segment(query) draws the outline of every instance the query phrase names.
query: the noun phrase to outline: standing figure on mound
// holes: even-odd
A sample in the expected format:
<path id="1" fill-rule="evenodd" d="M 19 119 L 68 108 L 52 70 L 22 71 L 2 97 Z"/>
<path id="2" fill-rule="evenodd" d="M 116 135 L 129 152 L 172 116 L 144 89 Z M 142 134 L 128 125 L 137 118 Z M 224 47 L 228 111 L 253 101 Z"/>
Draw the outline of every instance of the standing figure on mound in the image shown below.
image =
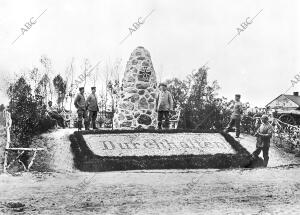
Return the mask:
<path id="1" fill-rule="evenodd" d="M 85 130 L 89 130 L 87 114 L 86 103 L 84 95 L 84 87 L 80 87 L 79 89 L 80 93 L 78 93 L 74 101 L 74 104 L 77 109 L 78 117 L 78 130 L 81 130 L 82 126 L 82 119 L 84 119 L 85 129 Z"/>
<path id="2" fill-rule="evenodd" d="M 232 115 L 231 114 L 230 122 L 226 129 L 224 130 L 226 133 L 230 131 L 233 127 L 235 124 L 236 132 L 236 138 L 239 138 L 240 132 L 241 114 L 242 116 L 243 111 L 242 107 L 242 103 L 240 101 L 241 95 L 237 94 L 236 96 L 235 94 L 235 102 Z"/>
<path id="3" fill-rule="evenodd" d="M 269 154 L 270 140 L 272 136 L 273 131 L 273 127 L 271 125 L 268 121 L 268 117 L 267 115 L 263 115 L 261 118 L 262 123 L 258 129 L 255 135 L 257 138 L 256 149 L 252 154 L 253 158 L 256 159 L 257 159 L 261 151 L 263 151 L 264 165 L 266 167 L 268 163 L 269 158 Z"/>
<path id="4" fill-rule="evenodd" d="M 92 120 L 92 125 L 93 129 L 99 129 L 96 126 L 96 122 L 97 114 L 99 110 L 98 105 L 97 98 L 95 94 L 96 90 L 96 87 L 91 87 L 92 92 L 88 97 L 86 101 L 88 111 L 89 111 L 88 123 L 89 127 Z"/>
<path id="5" fill-rule="evenodd" d="M 168 90 L 167 92 L 167 85 L 163 83 L 162 82 L 159 86 L 160 91 L 156 100 L 156 105 L 155 109 L 158 113 L 158 129 L 162 130 L 162 124 L 163 116 L 165 119 L 165 123 L 166 129 L 168 129 L 170 124 L 169 119 L 169 113 L 173 108 L 173 99 L 171 94 Z"/>

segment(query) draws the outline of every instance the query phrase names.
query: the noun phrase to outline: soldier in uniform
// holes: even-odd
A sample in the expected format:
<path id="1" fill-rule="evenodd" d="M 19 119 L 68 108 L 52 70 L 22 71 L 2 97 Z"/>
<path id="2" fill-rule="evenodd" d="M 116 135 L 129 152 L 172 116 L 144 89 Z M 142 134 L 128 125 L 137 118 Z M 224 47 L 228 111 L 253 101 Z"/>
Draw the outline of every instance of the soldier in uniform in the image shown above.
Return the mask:
<path id="1" fill-rule="evenodd" d="M 74 104 L 77 109 L 78 117 L 78 130 L 81 130 L 82 126 L 82 119 L 84 119 L 85 129 L 85 130 L 89 130 L 88 120 L 87 116 L 87 112 L 86 103 L 84 95 L 84 87 L 80 87 L 79 89 L 80 93 L 78 93 L 74 101 Z"/>
<path id="2" fill-rule="evenodd" d="M 52 105 L 52 101 L 50 101 L 48 102 L 48 106 L 47 110 L 48 114 L 51 118 L 55 120 L 60 127 L 64 128 L 66 127 L 65 122 L 63 116 L 58 113 L 57 108 L 54 108 Z"/>
<path id="3" fill-rule="evenodd" d="M 169 118 L 169 114 L 172 109 L 173 111 L 173 99 L 171 94 L 167 89 L 167 85 L 163 83 L 162 82 L 159 86 L 160 91 L 156 100 L 156 104 L 155 109 L 158 113 L 158 129 L 161 130 L 162 128 L 162 123 L 163 117 L 165 117 L 165 121 L 166 129 L 169 129 L 169 123 L 170 125 Z"/>
<path id="4" fill-rule="evenodd" d="M 93 129 L 99 129 L 96 127 L 96 123 L 97 113 L 99 110 L 98 105 L 97 98 L 95 94 L 96 90 L 96 87 L 91 87 L 92 92 L 88 97 L 86 102 L 88 111 L 89 111 L 88 125 L 90 125 L 90 124 L 92 120 L 92 125 Z"/>
<path id="5" fill-rule="evenodd" d="M 243 111 L 242 107 L 242 103 L 240 101 L 241 96 L 238 94 L 236 95 L 235 96 L 235 102 L 232 115 L 231 114 L 230 122 L 225 131 L 226 132 L 230 131 L 235 124 L 236 132 L 236 138 L 239 138 L 240 133 L 240 129 L 241 117 Z"/>
<path id="6" fill-rule="evenodd" d="M 263 152 L 264 162 L 264 166 L 266 167 L 268 163 L 269 158 L 269 154 L 270 140 L 274 131 L 272 126 L 271 125 L 268 121 L 268 117 L 267 115 L 263 115 L 261 118 L 262 123 L 258 129 L 255 135 L 257 138 L 256 149 L 252 154 L 252 155 L 254 159 L 258 158 L 258 157 L 262 150 Z"/>

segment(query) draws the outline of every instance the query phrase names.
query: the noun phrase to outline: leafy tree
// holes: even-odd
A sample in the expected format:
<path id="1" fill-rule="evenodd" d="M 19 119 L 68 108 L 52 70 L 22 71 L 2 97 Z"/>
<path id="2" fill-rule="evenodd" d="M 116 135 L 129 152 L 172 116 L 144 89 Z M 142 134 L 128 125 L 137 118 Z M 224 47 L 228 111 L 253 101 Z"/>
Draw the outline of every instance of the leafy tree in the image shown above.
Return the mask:
<path id="1" fill-rule="evenodd" d="M 25 147 L 29 147 L 32 137 L 36 134 L 41 133 L 54 126 L 54 124 L 45 114 L 45 105 L 41 101 L 36 99 L 32 94 L 30 85 L 26 83 L 25 78 L 21 77 L 14 83 L 10 85 L 7 91 L 8 95 L 10 99 L 10 107 L 12 122 L 12 132 L 18 141 L 16 144 L 18 146 Z"/>
<path id="2" fill-rule="evenodd" d="M 217 92 L 220 88 L 216 80 L 210 85 L 208 84 L 207 77 L 207 67 L 202 67 L 194 73 L 190 75 L 183 81 L 176 78 L 166 81 L 170 91 L 173 96 L 174 100 L 174 104 L 179 105 L 183 109 L 179 124 L 179 127 L 183 128 L 198 129 L 210 129 L 214 128 L 219 129 L 224 128 L 228 123 L 231 112 L 229 107 L 232 102 L 227 102 L 226 98 L 217 98 Z"/>
<path id="3" fill-rule="evenodd" d="M 188 76 L 189 89 L 186 100 L 186 103 L 184 107 L 184 117 L 185 121 L 184 126 L 190 128 L 194 128 L 206 118 L 208 117 L 206 109 L 208 106 L 206 99 L 205 101 L 206 96 L 207 80 L 207 68 L 200 68 L 196 73 L 189 77 Z"/>
<path id="4" fill-rule="evenodd" d="M 29 142 L 36 128 L 38 124 L 37 109 L 37 104 L 34 100 L 32 95 L 30 86 L 28 85 L 23 77 L 20 77 L 17 82 L 10 86 L 8 90 L 8 94 L 11 99 L 10 102 L 10 106 L 12 122 L 12 132 L 16 135 L 17 139 L 21 142 L 23 147 L 28 147 L 30 142 Z"/>
<path id="5" fill-rule="evenodd" d="M 38 83 L 38 84 L 35 90 L 35 94 L 41 96 L 45 101 L 43 102 L 47 103 L 48 101 L 48 96 L 47 98 L 49 85 L 50 80 L 47 74 L 44 74 Z"/>
<path id="6" fill-rule="evenodd" d="M 186 99 L 187 98 L 188 90 L 188 86 L 186 82 L 181 80 L 177 78 L 174 78 L 170 80 L 165 81 L 168 87 L 168 91 L 169 90 L 173 97 L 174 103 L 174 107 L 180 106 L 178 107 L 183 107 Z"/>

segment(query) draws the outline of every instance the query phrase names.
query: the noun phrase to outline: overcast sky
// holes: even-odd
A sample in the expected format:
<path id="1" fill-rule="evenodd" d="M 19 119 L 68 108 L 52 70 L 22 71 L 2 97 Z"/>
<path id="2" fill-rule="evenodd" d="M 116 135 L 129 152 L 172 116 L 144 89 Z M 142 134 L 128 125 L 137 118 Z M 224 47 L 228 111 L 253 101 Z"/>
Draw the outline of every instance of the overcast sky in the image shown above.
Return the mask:
<path id="1" fill-rule="evenodd" d="M 55 73 L 63 73 L 73 57 L 79 66 L 86 57 L 95 65 L 100 59 L 104 62 L 113 61 L 117 58 L 122 58 L 122 76 L 131 52 L 138 46 L 143 46 L 150 52 L 155 71 L 162 81 L 173 77 L 183 78 L 194 69 L 202 66 L 208 61 L 208 77 L 209 81 L 217 80 L 221 88 L 219 95 L 231 98 L 237 93 L 242 94 L 242 101 L 249 101 L 252 106 L 263 106 L 277 96 L 285 92 L 291 85 L 291 81 L 296 74 L 300 73 L 299 52 L 300 45 L 299 20 L 300 5 L 297 0 L 292 1 L 282 0 L 229 0 L 225 1 L 209 0 L 155 0 L 151 1 L 133 0 L 106 0 L 92 1 L 76 0 L 22 1 L 0 0 L 0 68 L 1 80 L 14 73 L 19 74 L 38 65 L 40 56 L 45 54 L 51 59 Z M 133 23 L 148 15 L 153 9 L 154 11 L 140 27 L 121 44 L 119 44 L 129 33 L 129 29 Z M 43 11 L 44 13 L 28 31 L 12 44 L 15 39 L 22 33 L 21 29 L 32 17 L 37 18 Z M 249 26 L 241 32 L 229 45 L 227 43 L 238 33 L 237 29 L 246 19 L 250 20 L 258 14 Z M 287 92 L 300 91 L 300 84 L 292 88 Z M 3 92 L 0 97 L 0 104 L 6 100 Z"/>

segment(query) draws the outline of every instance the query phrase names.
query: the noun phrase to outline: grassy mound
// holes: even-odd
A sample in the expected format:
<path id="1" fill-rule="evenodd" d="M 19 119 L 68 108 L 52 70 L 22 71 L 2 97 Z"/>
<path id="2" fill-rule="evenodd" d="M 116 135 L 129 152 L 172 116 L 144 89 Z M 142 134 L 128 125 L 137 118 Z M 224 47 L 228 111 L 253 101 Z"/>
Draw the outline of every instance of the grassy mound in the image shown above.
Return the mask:
<path id="1" fill-rule="evenodd" d="M 165 130 L 161 131 L 153 130 L 111 130 L 107 131 L 101 130 L 94 130 L 92 131 L 88 131 L 74 132 L 74 134 L 70 135 L 71 147 L 73 152 L 75 167 L 82 171 L 104 171 L 123 170 L 146 169 L 186 169 L 209 168 L 216 168 L 220 169 L 225 168 L 229 168 L 246 167 L 250 165 L 250 153 L 232 137 L 228 134 L 222 132 L 212 131 L 177 130 Z M 236 152 L 235 154 L 227 154 L 223 153 L 198 155 L 182 155 L 160 156 L 101 156 L 94 154 L 85 142 L 83 135 L 88 134 L 129 134 L 131 133 L 162 133 L 166 135 L 173 133 L 220 133 Z"/>

